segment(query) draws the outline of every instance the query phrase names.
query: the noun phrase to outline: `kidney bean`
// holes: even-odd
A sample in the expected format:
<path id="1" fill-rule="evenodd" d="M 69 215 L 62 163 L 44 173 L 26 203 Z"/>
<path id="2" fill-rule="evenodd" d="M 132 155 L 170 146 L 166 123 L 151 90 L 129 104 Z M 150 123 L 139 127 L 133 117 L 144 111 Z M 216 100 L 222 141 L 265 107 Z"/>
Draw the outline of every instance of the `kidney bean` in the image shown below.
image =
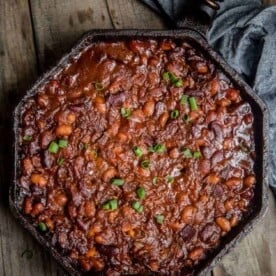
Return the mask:
<path id="1" fill-rule="evenodd" d="M 181 230 L 180 235 L 184 241 L 189 241 L 195 236 L 196 232 L 195 228 L 191 227 L 193 226 L 187 225 Z"/>
<path id="2" fill-rule="evenodd" d="M 169 114 L 168 111 L 165 111 L 159 118 L 159 123 L 162 128 L 164 128 L 169 118 Z"/>
<path id="3" fill-rule="evenodd" d="M 201 240 L 205 243 L 210 244 L 215 244 L 219 241 L 220 235 L 220 229 L 217 225 L 212 223 L 207 223 L 204 228 L 200 231 L 199 236 Z"/>
<path id="4" fill-rule="evenodd" d="M 225 219 L 227 218 L 222 217 L 218 217 L 217 219 L 216 217 L 216 222 L 218 226 L 223 230 L 221 231 L 228 232 L 231 230 L 231 225 L 229 221 L 230 220 Z"/>
<path id="5" fill-rule="evenodd" d="M 217 163 L 221 162 L 224 158 L 223 155 L 223 151 L 219 150 L 220 151 L 217 151 L 212 155 L 211 160 L 211 167 L 213 167 L 217 165 Z"/>

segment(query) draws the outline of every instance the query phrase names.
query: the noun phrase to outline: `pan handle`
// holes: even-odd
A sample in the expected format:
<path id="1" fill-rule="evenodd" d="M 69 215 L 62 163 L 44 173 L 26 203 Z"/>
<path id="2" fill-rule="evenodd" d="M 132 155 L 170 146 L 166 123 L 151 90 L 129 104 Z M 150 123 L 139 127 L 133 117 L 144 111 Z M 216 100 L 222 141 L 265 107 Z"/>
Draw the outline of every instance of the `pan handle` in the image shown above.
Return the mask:
<path id="1" fill-rule="evenodd" d="M 190 29 L 197 32 L 206 39 L 206 34 L 218 9 L 220 7 L 217 0 L 195 0 L 186 2 L 190 3 L 183 7 L 185 11 L 175 20 L 175 27 L 180 28 Z"/>

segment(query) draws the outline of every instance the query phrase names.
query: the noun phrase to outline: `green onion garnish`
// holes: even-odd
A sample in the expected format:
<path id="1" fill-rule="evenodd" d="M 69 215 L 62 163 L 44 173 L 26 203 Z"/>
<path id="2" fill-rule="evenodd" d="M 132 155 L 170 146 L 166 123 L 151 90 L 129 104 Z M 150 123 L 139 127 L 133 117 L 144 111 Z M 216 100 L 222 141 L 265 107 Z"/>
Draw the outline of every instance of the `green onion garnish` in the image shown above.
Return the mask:
<path id="1" fill-rule="evenodd" d="M 146 192 L 144 188 L 143 187 L 139 187 L 136 191 L 136 193 L 139 199 L 144 199 L 146 195 Z"/>
<path id="2" fill-rule="evenodd" d="M 168 81 L 170 80 L 170 72 L 164 72 L 163 75 L 163 80 Z"/>
<path id="3" fill-rule="evenodd" d="M 166 151 L 166 148 L 164 144 L 157 144 L 154 146 L 149 147 L 149 151 L 151 152 L 162 153 Z"/>
<path id="4" fill-rule="evenodd" d="M 126 108 L 122 107 L 124 108 L 121 108 L 120 112 L 121 112 L 122 117 L 127 118 L 129 118 L 130 117 L 132 112 L 131 109 Z"/>
<path id="5" fill-rule="evenodd" d="M 193 154 L 193 156 L 196 160 L 197 159 L 201 157 L 201 152 L 197 151 L 196 150 Z"/>
<path id="6" fill-rule="evenodd" d="M 186 149 L 182 149 L 184 150 L 182 151 L 184 156 L 187 158 L 192 158 L 193 156 L 191 150 L 187 148 L 184 148 Z"/>
<path id="7" fill-rule="evenodd" d="M 157 223 L 159 224 L 163 224 L 164 218 L 164 216 L 162 215 L 156 215 L 155 218 Z"/>
<path id="8" fill-rule="evenodd" d="M 103 204 L 102 209 L 107 210 L 114 210 L 118 208 L 118 203 L 117 199 L 112 199 L 108 201 Z"/>
<path id="9" fill-rule="evenodd" d="M 94 85 L 96 90 L 99 91 L 103 90 L 104 88 L 103 84 L 100 82 L 95 82 L 95 84 Z"/>
<path id="10" fill-rule="evenodd" d="M 68 145 L 68 140 L 64 140 L 62 139 L 58 141 L 58 146 L 61 148 L 66 148 Z"/>
<path id="11" fill-rule="evenodd" d="M 185 123 L 189 123 L 190 119 L 190 117 L 186 114 L 184 115 L 183 115 L 182 119 Z"/>
<path id="12" fill-rule="evenodd" d="M 170 115 L 171 119 L 176 119 L 179 115 L 179 111 L 178 110 L 175 110 L 171 111 Z"/>
<path id="13" fill-rule="evenodd" d="M 174 84 L 177 88 L 178 86 L 178 88 L 183 86 L 183 81 L 180 79 L 179 79 L 175 81 Z"/>
<path id="14" fill-rule="evenodd" d="M 152 183 L 154 185 L 156 185 L 159 179 L 159 176 L 158 178 L 157 176 L 153 178 Z"/>
<path id="15" fill-rule="evenodd" d="M 141 167 L 144 169 L 148 169 L 150 166 L 150 161 L 148 160 L 143 160 L 141 163 Z"/>
<path id="16" fill-rule="evenodd" d="M 168 183 L 173 183 L 174 182 L 174 178 L 172 176 L 168 175 L 167 174 L 166 179 Z"/>
<path id="17" fill-rule="evenodd" d="M 57 161 L 57 165 L 60 166 L 63 164 L 65 159 L 63 158 L 58 158 Z"/>
<path id="18" fill-rule="evenodd" d="M 133 150 L 134 154 L 138 157 L 141 157 L 143 154 L 143 152 L 141 148 L 137 146 L 135 146 L 134 148 L 133 146 Z"/>
<path id="19" fill-rule="evenodd" d="M 189 102 L 191 110 L 198 110 L 198 108 L 196 100 L 194 97 L 190 97 L 189 100 Z"/>
<path id="20" fill-rule="evenodd" d="M 23 136 L 23 140 L 26 141 L 31 141 L 32 140 L 32 136 L 28 135 L 24 135 L 26 136 Z"/>
<path id="21" fill-rule="evenodd" d="M 56 142 L 52 141 L 49 146 L 48 149 L 49 152 L 53 153 L 57 153 L 58 152 L 59 146 Z"/>
<path id="22" fill-rule="evenodd" d="M 182 96 L 180 100 L 180 104 L 183 105 L 187 104 L 188 102 L 188 96 L 186 95 L 182 95 Z"/>
<path id="23" fill-rule="evenodd" d="M 133 202 L 132 203 L 132 208 L 138 212 L 141 213 L 143 211 L 143 207 L 140 202 L 136 201 L 135 201 Z"/>
<path id="24" fill-rule="evenodd" d="M 45 223 L 41 222 L 39 224 L 38 222 L 38 227 L 40 231 L 45 232 L 47 231 L 47 225 Z"/>
<path id="25" fill-rule="evenodd" d="M 111 180 L 111 184 L 117 186 L 122 186 L 124 184 L 124 180 L 119 178 L 114 178 Z"/>
<path id="26" fill-rule="evenodd" d="M 31 250 L 27 249 L 23 251 L 21 255 L 21 257 L 27 256 L 26 257 L 27 259 L 31 259 L 33 256 L 33 252 Z"/>

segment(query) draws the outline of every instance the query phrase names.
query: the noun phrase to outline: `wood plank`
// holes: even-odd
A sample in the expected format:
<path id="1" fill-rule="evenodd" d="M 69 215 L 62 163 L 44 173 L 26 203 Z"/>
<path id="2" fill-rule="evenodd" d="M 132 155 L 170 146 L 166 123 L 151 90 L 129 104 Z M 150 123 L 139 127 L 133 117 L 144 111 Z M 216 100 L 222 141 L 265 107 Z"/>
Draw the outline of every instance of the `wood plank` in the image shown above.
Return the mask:
<path id="1" fill-rule="evenodd" d="M 7 1 L 0 1 L 0 83 L 0 160 L 0 172 L 1 176 L 0 195 L 0 275 L 14 276 L 15 275 L 28 275 L 32 276 L 41 275 L 53 275 L 52 272 L 57 271 L 55 262 L 51 261 L 49 255 L 41 250 L 41 248 L 34 240 L 19 224 L 10 213 L 8 205 L 8 187 L 10 179 L 8 173 L 11 173 L 10 154 L 7 146 L 10 142 L 10 135 L 4 135 L 7 131 L 12 119 L 12 109 L 17 99 L 25 93 L 26 89 L 30 86 L 32 81 L 36 78 L 36 60 L 28 1 L 24 0 L 19 1 L 13 0 Z M 27 248 L 33 251 L 33 258 L 29 260 L 25 257 L 21 257 L 22 252 Z"/>
<path id="2" fill-rule="evenodd" d="M 69 50 L 74 43 L 86 32 L 92 29 L 101 29 L 112 28 L 112 25 L 106 5 L 105 1 L 99 0 L 87 0 L 83 1 L 73 0 L 31 0 L 31 5 L 38 53 L 40 70 L 44 71 L 49 65 L 53 65 L 65 52 Z"/>
<path id="3" fill-rule="evenodd" d="M 275 233 L 276 225 L 276 207 L 275 198 L 270 191 L 269 198 L 269 207 L 266 216 L 261 220 L 253 231 L 245 238 L 241 242 L 233 251 L 224 257 L 220 265 L 214 269 L 213 276 L 233 276 L 237 275 L 248 276 L 257 276 L 261 275 L 266 276 L 275 275 L 276 269 L 275 255 L 276 251 L 276 237 Z"/>
<path id="4" fill-rule="evenodd" d="M 276 0 L 263 0 L 263 3 L 266 5 L 275 5 L 276 4 Z"/>
<path id="5" fill-rule="evenodd" d="M 165 26 L 161 18 L 154 12 L 145 5 L 136 0 L 106 0 L 108 5 L 108 9 L 114 28 L 118 29 L 122 28 L 153 29 L 161 29 L 165 27 Z"/>

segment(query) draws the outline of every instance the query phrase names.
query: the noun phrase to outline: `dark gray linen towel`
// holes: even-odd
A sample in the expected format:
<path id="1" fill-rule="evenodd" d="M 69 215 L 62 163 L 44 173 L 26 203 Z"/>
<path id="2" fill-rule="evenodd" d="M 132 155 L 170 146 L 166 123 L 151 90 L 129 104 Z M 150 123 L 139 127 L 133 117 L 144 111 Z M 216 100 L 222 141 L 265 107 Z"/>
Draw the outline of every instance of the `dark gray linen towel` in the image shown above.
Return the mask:
<path id="1" fill-rule="evenodd" d="M 276 196 L 276 6 L 264 7 L 260 0 L 225 0 L 219 2 L 220 8 L 215 17 L 207 35 L 208 40 L 215 50 L 219 52 L 234 69 L 238 72 L 260 97 L 264 100 L 268 107 L 270 112 L 270 130 L 269 134 L 270 140 L 270 168 L 269 183 Z M 166 20 L 170 20 L 173 22 L 180 16 L 188 1 L 182 0 L 141 0 L 163 16 Z"/>

